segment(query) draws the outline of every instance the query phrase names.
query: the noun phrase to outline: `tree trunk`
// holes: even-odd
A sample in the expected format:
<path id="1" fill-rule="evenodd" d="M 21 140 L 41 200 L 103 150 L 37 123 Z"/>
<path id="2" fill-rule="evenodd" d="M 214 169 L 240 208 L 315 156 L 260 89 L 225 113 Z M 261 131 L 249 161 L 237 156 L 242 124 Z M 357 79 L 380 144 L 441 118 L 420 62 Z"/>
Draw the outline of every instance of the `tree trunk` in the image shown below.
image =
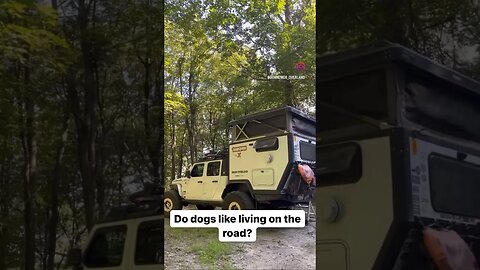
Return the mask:
<path id="1" fill-rule="evenodd" d="M 145 139 L 151 168 L 150 169 L 150 173 L 154 186 L 163 185 L 162 181 L 163 171 L 163 101 L 164 97 L 163 74 L 163 55 L 157 58 L 155 55 L 152 55 L 152 47 L 147 47 L 145 57 L 142 61 L 145 73 L 144 84 L 144 91 L 143 114 Z M 150 17 L 147 17 L 145 23 L 144 29 L 148 39 L 152 37 L 151 28 Z M 163 23 L 163 18 L 161 18 L 159 23 Z M 147 46 L 151 45 L 150 39 L 148 42 Z M 155 109 L 155 113 L 150 115 L 153 111 L 152 108 Z M 153 77 L 154 84 L 151 83 Z M 147 3 L 150 5 L 153 3 L 149 2 Z M 154 64 L 157 60 L 158 64 Z M 154 73 L 156 69 L 158 72 Z"/>
<path id="2" fill-rule="evenodd" d="M 37 144 L 36 125 L 35 104 L 33 100 L 33 95 L 30 83 L 30 71 L 28 67 L 25 67 L 24 72 L 24 98 L 23 102 L 25 115 L 24 127 L 22 133 L 22 141 L 24 157 L 24 223 L 25 257 L 25 270 L 34 270 L 35 266 L 35 199 L 37 160 Z"/>
<path id="3" fill-rule="evenodd" d="M 196 105 L 194 104 L 195 94 L 194 80 L 195 72 L 193 66 L 192 68 L 193 63 L 192 63 L 189 71 L 188 86 L 188 98 L 187 98 L 189 106 L 189 113 L 187 117 L 187 121 L 186 121 L 188 133 L 188 137 L 190 152 L 190 163 L 193 164 L 196 159 L 196 154 L 197 148 L 195 138 L 196 134 L 195 133 Z"/>
<path id="4" fill-rule="evenodd" d="M 83 197 L 84 198 L 86 225 L 89 232 L 95 223 L 95 194 L 96 172 L 96 141 L 97 121 L 95 109 L 97 105 L 97 99 L 98 95 L 96 86 L 97 82 L 94 73 L 95 62 L 93 54 L 94 49 L 94 45 L 91 40 L 86 34 L 89 30 L 89 15 L 91 7 L 95 5 L 95 1 L 86 4 L 84 0 L 79 2 L 78 13 L 77 17 L 81 35 L 80 42 L 84 72 L 83 77 L 84 101 L 83 108 L 83 113 L 80 112 L 80 100 L 76 91 L 75 86 L 70 87 L 70 102 L 73 103 L 76 110 L 74 113 L 75 121 L 77 127 L 78 143 L 79 165 L 82 178 Z M 96 15 L 92 13 L 92 18 Z"/>
<path id="5" fill-rule="evenodd" d="M 87 122 L 84 117 L 80 108 L 81 106 L 81 101 L 78 95 L 75 81 L 73 75 L 71 75 L 67 80 L 67 98 L 74 122 L 75 122 L 77 137 L 77 147 L 78 155 L 77 159 L 80 173 L 82 180 L 81 184 L 82 186 L 82 192 L 85 210 L 85 217 L 87 229 L 90 231 L 94 224 L 95 218 L 95 183 L 93 177 L 94 175 L 91 169 L 90 157 L 90 148 L 91 144 L 89 142 L 89 129 L 87 126 Z"/>
<path id="6" fill-rule="evenodd" d="M 405 20 L 402 8 L 405 6 L 405 0 L 382 0 L 383 16 L 383 22 L 384 26 L 380 38 L 390 40 L 388 41 L 399 43 L 403 45 L 409 45 L 408 40 L 405 33 L 406 27 Z"/>
<path id="7" fill-rule="evenodd" d="M 287 80 L 285 80 L 285 105 L 292 106 L 294 106 L 294 86 L 291 81 Z"/>
<path id="8" fill-rule="evenodd" d="M 213 151 L 217 150 L 215 149 L 216 143 L 215 145 L 216 137 L 216 128 L 214 128 L 215 124 L 215 118 L 213 113 L 210 109 L 209 111 L 209 128 L 210 146 L 212 151 Z"/>
<path id="9" fill-rule="evenodd" d="M 182 173 L 183 161 L 185 146 L 185 133 L 183 133 L 181 137 L 182 138 L 181 141 L 179 150 L 178 169 L 177 175 L 180 177 L 182 177 Z"/>
<path id="10" fill-rule="evenodd" d="M 8 155 L 7 142 L 5 139 L 2 143 L 2 147 L 0 151 L 2 159 L 0 165 L 0 220 L 7 221 L 10 213 L 9 211 L 11 202 L 8 199 L 8 190 L 9 182 L 11 161 L 11 157 Z M 0 224 L 0 270 L 7 270 L 7 266 L 6 262 L 7 258 L 7 233 L 8 233 L 5 222 L 4 224 Z"/>
<path id="11" fill-rule="evenodd" d="M 157 110 L 156 117 L 153 122 L 154 127 L 153 131 L 157 134 L 155 142 L 152 146 L 153 147 L 152 152 L 154 153 L 152 156 L 152 164 L 153 170 L 154 184 L 157 185 L 163 186 L 163 178 L 164 170 L 163 172 L 164 160 L 164 96 L 163 69 L 163 57 L 160 61 L 159 68 L 157 69 L 157 73 L 155 77 L 154 94 L 153 104 Z"/>
<path id="12" fill-rule="evenodd" d="M 190 120 L 190 118 L 192 117 L 188 116 L 186 118 L 186 125 L 188 138 L 189 152 L 189 158 L 190 164 L 193 164 L 195 161 L 195 151 L 194 137 L 192 124 Z"/>
<path id="13" fill-rule="evenodd" d="M 170 150 L 171 154 L 171 170 L 170 175 L 172 180 L 175 179 L 176 167 L 175 168 L 176 158 L 175 160 L 176 152 L 176 134 L 175 126 L 176 126 L 174 114 L 173 112 L 170 113 L 171 121 L 171 143 L 170 141 L 171 146 Z"/>
<path id="14" fill-rule="evenodd" d="M 230 104 L 229 108 L 226 120 L 228 120 L 225 123 L 225 138 L 226 138 L 224 142 L 223 147 L 226 148 L 228 147 L 229 143 L 230 127 L 228 123 L 232 120 L 233 115 L 232 114 L 232 109 Z M 236 138 L 232 138 L 232 140 L 234 139 Z"/>
<path id="15" fill-rule="evenodd" d="M 291 2 L 290 0 L 286 0 L 285 3 L 285 8 L 284 12 L 285 16 L 285 21 L 288 25 L 292 25 L 291 16 L 291 11 L 292 5 L 291 7 Z"/>
<path id="16" fill-rule="evenodd" d="M 0 270 L 7 270 L 6 259 L 7 254 L 6 246 L 7 248 L 6 235 L 7 231 L 4 227 L 3 223 L 0 227 Z M 7 220 L 8 214 L 8 209 L 3 203 L 1 204 L 0 205 L 0 218 L 3 220 Z M 1 185 L 0 185 L 1 188 L 3 186 Z"/>
<path id="17" fill-rule="evenodd" d="M 62 128 L 62 132 L 57 146 L 55 159 L 55 163 L 52 175 L 52 180 L 50 184 L 50 211 L 47 223 L 47 237 L 46 241 L 47 249 L 47 265 L 46 269 L 51 270 L 55 270 L 55 256 L 57 240 L 57 230 L 59 219 L 59 214 L 58 210 L 59 204 L 59 190 L 61 175 L 61 169 L 63 160 L 64 152 L 67 140 L 68 130 L 68 118 L 67 116 Z"/>

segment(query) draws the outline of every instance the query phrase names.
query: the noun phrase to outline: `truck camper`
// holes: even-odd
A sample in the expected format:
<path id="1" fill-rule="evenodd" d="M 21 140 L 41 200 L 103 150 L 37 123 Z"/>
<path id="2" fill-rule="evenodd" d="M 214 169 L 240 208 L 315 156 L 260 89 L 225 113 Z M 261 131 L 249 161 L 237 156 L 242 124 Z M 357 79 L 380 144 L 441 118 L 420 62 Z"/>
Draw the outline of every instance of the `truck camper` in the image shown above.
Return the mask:
<path id="1" fill-rule="evenodd" d="M 187 172 L 186 177 L 173 180 L 169 190 L 165 192 L 164 207 L 165 214 L 168 216 L 171 210 L 178 210 L 189 204 L 195 205 L 199 210 L 206 209 L 213 209 L 218 206 L 230 210 L 249 210 L 265 208 L 291 207 L 299 203 L 309 202 L 312 198 L 315 190 L 313 171 L 315 164 L 315 119 L 307 114 L 288 106 L 245 116 L 231 122 L 230 142 L 227 149 L 209 154 L 193 164 Z"/>

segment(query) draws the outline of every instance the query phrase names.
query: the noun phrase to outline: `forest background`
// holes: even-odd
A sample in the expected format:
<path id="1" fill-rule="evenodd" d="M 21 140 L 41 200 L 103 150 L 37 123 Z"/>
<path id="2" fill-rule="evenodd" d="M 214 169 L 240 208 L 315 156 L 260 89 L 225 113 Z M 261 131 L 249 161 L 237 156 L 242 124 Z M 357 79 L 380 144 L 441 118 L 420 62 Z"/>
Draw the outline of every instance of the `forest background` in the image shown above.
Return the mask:
<path id="1" fill-rule="evenodd" d="M 186 167 L 207 150 L 219 150 L 228 144 L 228 122 L 240 116 L 285 105 L 292 105 L 313 114 L 315 106 L 315 56 L 351 48 L 383 38 L 405 45 L 441 63 L 480 80 L 480 8 L 478 0 L 341 0 L 320 0 L 316 3 L 308 0 L 200 1 L 100 0 L 0 0 L 0 270 L 12 268 L 31 269 L 57 269 L 65 263 L 64 256 L 71 247 L 79 245 L 92 225 L 104 216 L 110 207 L 124 203 L 127 195 L 147 182 L 162 184 L 164 173 L 166 182 L 182 175 Z M 303 80 L 287 80 L 269 79 L 270 75 L 303 75 Z M 306 67 L 303 72 L 294 68 L 301 61 Z"/>

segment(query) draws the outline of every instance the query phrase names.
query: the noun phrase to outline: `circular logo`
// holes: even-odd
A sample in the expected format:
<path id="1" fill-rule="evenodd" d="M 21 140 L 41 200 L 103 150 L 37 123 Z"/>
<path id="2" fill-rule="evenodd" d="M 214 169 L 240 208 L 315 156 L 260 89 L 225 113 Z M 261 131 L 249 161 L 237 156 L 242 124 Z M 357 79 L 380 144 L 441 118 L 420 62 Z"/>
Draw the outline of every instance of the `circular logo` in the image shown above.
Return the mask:
<path id="1" fill-rule="evenodd" d="M 295 64 L 295 69 L 300 72 L 303 71 L 305 71 L 306 67 L 305 63 L 302 61 L 299 62 Z"/>

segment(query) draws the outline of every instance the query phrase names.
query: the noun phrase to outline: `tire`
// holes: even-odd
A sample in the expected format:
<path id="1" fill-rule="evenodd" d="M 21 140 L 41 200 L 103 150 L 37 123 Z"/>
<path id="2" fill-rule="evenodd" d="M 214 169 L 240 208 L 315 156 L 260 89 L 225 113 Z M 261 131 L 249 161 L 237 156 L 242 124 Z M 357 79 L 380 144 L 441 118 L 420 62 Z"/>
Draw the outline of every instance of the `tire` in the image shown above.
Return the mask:
<path id="1" fill-rule="evenodd" d="M 177 191 L 173 190 L 170 190 L 164 193 L 164 213 L 166 217 L 170 217 L 170 211 L 173 210 L 181 210 L 183 207 L 182 201 Z"/>
<path id="2" fill-rule="evenodd" d="M 198 210 L 213 210 L 215 207 L 211 205 L 201 204 L 197 204 L 196 206 Z"/>
<path id="3" fill-rule="evenodd" d="M 249 194 L 239 191 L 234 191 L 230 193 L 228 193 L 223 202 L 222 209 L 225 210 L 254 210 L 255 208 L 255 204 L 253 200 Z"/>

